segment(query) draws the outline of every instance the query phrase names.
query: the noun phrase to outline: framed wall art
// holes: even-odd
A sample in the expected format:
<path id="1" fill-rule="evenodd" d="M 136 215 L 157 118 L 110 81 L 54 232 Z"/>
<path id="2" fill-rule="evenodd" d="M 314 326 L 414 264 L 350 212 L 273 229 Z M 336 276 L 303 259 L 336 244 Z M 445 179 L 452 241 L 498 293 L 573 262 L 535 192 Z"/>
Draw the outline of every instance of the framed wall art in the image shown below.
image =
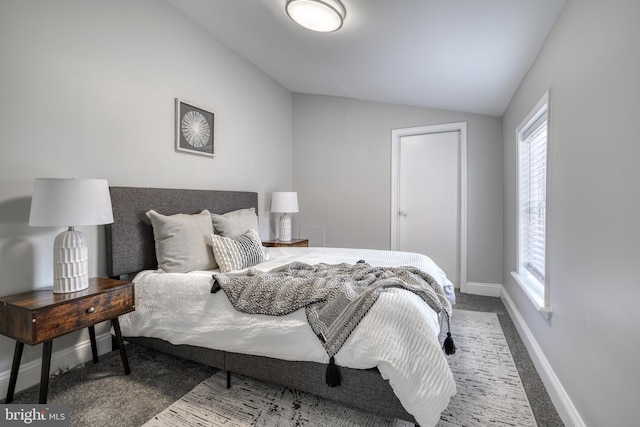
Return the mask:
<path id="1" fill-rule="evenodd" d="M 176 132 L 175 145 L 176 151 L 206 156 L 211 157 L 215 157 L 214 136 L 214 114 L 193 104 L 175 98 L 176 119 L 175 128 Z"/>

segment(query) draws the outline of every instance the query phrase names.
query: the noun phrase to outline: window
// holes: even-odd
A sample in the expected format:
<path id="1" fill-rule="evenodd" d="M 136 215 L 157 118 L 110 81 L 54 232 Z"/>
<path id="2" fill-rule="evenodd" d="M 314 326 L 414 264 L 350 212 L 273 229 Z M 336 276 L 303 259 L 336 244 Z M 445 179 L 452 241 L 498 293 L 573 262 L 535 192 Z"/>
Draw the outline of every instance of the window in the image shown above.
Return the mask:
<path id="1" fill-rule="evenodd" d="M 551 313 L 548 289 L 548 282 L 545 269 L 546 257 L 547 201 L 547 166 L 549 101 L 547 92 L 517 129 L 518 174 L 518 225 L 517 242 L 518 252 L 517 256 L 518 270 L 513 275 L 516 280 L 539 311 L 548 318 Z"/>

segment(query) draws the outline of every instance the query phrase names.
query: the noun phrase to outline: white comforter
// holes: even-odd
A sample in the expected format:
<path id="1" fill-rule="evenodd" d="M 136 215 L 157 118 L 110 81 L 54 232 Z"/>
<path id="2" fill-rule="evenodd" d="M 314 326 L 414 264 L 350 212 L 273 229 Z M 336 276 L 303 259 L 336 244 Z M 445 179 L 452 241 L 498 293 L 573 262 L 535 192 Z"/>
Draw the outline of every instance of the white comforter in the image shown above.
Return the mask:
<path id="1" fill-rule="evenodd" d="M 239 353 L 258 355 L 288 360 L 297 360 L 328 363 L 328 356 L 307 322 L 303 308 L 287 316 L 248 315 L 234 310 L 223 291 L 211 295 L 212 271 L 202 271 L 183 274 L 158 271 L 143 271 L 135 277 L 136 311 L 121 317 L 120 324 L 124 336 L 142 336 L 160 338 L 175 344 L 186 344 Z M 360 369 L 377 368 L 389 383 L 407 411 L 413 415 L 421 426 L 434 426 L 456 391 L 455 383 L 439 341 L 439 316 L 415 294 L 401 289 L 394 289 L 382 294 L 353 332 L 335 357 L 336 365 Z M 312 264 L 323 262 L 333 264 L 344 262 L 355 262 L 361 259 L 374 266 L 395 266 L 412 265 L 423 269 L 441 283 L 452 301 L 453 287 L 440 268 L 427 257 L 419 254 L 373 250 L 318 248 L 266 248 L 270 260 L 253 268 L 266 271 L 296 260 Z"/>

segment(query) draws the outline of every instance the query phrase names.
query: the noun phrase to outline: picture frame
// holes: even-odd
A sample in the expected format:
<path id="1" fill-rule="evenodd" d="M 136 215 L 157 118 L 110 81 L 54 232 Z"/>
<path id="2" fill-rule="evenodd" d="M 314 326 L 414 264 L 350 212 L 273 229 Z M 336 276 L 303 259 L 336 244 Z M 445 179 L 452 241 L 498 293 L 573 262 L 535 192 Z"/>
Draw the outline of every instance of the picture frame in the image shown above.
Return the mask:
<path id="1" fill-rule="evenodd" d="M 214 128 L 214 113 L 189 102 L 176 98 L 175 101 L 175 151 L 210 157 L 215 157 Z"/>

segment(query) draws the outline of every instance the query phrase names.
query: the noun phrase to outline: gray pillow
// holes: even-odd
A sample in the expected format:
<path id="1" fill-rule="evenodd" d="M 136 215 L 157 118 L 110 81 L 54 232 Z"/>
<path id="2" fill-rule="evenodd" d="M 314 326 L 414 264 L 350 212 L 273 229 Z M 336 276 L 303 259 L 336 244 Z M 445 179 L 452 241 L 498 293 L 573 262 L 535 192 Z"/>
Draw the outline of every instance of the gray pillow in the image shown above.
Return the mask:
<path id="1" fill-rule="evenodd" d="M 241 235 L 252 229 L 254 230 L 258 230 L 258 218 L 253 207 L 229 212 L 221 215 L 219 214 L 211 214 L 211 220 L 216 234 L 226 237 L 232 237 Z"/>
<path id="2" fill-rule="evenodd" d="M 247 268 L 258 264 L 267 260 L 265 252 L 258 234 L 255 230 L 251 229 L 246 233 L 242 235 L 233 237 L 226 237 L 213 234 L 211 235 L 213 251 L 215 258 L 221 272 L 224 273 Z"/>
<path id="3" fill-rule="evenodd" d="M 210 237 L 213 231 L 209 210 L 204 210 L 200 213 L 192 215 L 186 214 L 179 214 L 167 216 L 157 213 L 154 209 L 145 213 L 151 221 L 154 235 L 157 263 L 159 267 L 166 272 L 184 273 L 196 270 L 209 270 L 217 267 L 209 242 Z"/>

